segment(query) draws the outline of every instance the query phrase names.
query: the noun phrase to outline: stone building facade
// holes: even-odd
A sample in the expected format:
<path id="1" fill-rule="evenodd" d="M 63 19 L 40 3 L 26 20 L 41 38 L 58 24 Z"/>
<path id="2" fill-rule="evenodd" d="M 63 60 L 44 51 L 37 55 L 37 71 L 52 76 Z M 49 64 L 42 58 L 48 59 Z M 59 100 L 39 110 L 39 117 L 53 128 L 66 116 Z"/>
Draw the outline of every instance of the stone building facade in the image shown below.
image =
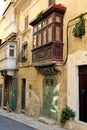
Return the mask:
<path id="1" fill-rule="evenodd" d="M 75 126 L 77 130 L 86 130 L 87 126 L 86 122 L 87 122 L 86 102 L 87 80 L 87 47 L 86 43 L 87 33 L 86 29 L 87 23 L 86 24 L 87 14 L 87 10 L 85 6 L 87 2 L 86 0 L 82 3 L 78 0 L 77 1 L 51 0 L 43 1 L 45 0 L 25 0 L 10 0 L 6 0 L 7 7 L 3 14 L 0 24 L 1 31 L 0 37 L 2 41 L 0 45 L 0 52 L 2 59 L 0 59 L 0 70 L 1 74 L 0 79 L 0 87 L 2 99 L 0 102 L 1 107 L 5 108 L 9 106 L 11 110 L 12 109 L 18 112 L 25 112 L 27 115 L 35 117 L 43 116 L 57 120 L 59 122 L 61 110 L 66 105 L 70 106 L 74 110 L 76 111 L 76 116 L 75 120 L 76 124 Z M 84 19 L 85 32 L 78 36 L 74 36 L 73 31 L 74 27 L 76 27 L 78 22 L 80 18 Z M 13 46 L 14 54 L 12 50 L 10 56 L 8 49 L 12 49 Z M 6 54 L 2 53 L 5 46 L 6 46 Z M 8 65 L 4 68 L 4 64 L 5 64 Z M 10 66 L 12 62 L 15 63 Z M 6 62 L 3 62 L 5 58 Z M 5 102 L 5 99 L 9 99 Z M 2 57 L 6 55 L 7 57 Z M 4 90 L 6 89 L 8 93 Z M 10 59 L 12 61 L 8 61 Z M 9 63 L 7 64 L 7 60 Z"/>

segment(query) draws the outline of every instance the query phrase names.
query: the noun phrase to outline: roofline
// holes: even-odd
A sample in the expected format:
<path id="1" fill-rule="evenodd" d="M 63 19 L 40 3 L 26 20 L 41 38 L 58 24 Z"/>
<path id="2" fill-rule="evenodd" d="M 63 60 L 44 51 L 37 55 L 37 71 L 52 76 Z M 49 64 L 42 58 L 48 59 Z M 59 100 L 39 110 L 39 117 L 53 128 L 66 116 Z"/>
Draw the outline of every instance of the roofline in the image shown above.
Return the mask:
<path id="1" fill-rule="evenodd" d="M 58 12 L 61 12 L 63 15 L 65 13 L 66 9 L 67 8 L 59 4 L 53 4 L 49 6 L 46 10 L 42 12 L 42 18 L 43 20 L 44 16 L 46 17 L 49 13 L 50 15 L 50 12 L 54 11 L 54 10 Z M 41 19 L 40 19 L 36 17 L 36 18 L 29 23 L 31 26 L 32 26 L 39 22 Z"/>

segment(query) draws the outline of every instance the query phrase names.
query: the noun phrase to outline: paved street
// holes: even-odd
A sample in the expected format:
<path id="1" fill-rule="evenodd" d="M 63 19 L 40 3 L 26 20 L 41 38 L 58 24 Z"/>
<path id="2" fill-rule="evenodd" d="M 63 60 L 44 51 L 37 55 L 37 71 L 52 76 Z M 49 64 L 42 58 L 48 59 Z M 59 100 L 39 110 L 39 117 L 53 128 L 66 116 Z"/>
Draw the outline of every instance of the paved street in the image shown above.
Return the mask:
<path id="1" fill-rule="evenodd" d="M 0 130 L 67 130 L 63 128 L 62 128 L 56 124 L 53 124 L 51 120 L 50 119 L 48 124 L 46 124 L 44 123 L 39 121 L 38 118 L 36 118 L 30 117 L 26 115 L 21 113 L 19 114 L 13 112 L 9 112 L 2 109 L 0 109 Z M 17 121 L 19 122 L 14 122 Z M 45 120 L 47 120 L 46 118 Z M 6 120 L 6 124 L 5 122 Z"/>
<path id="2" fill-rule="evenodd" d="M 1 115 L 0 116 L 0 130 L 35 130 L 35 129 L 28 126 L 19 122 L 15 121 Z"/>

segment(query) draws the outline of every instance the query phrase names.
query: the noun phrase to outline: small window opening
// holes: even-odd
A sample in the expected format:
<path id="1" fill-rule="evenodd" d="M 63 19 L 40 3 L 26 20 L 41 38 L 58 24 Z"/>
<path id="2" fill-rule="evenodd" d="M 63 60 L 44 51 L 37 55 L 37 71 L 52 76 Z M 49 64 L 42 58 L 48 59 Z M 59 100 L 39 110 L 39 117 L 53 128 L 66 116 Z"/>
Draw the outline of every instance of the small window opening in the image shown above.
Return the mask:
<path id="1" fill-rule="evenodd" d="M 14 57 L 14 49 L 9 49 L 9 56 Z"/>
<path id="2" fill-rule="evenodd" d="M 55 0 L 49 0 L 49 5 L 54 4 L 55 4 Z"/>

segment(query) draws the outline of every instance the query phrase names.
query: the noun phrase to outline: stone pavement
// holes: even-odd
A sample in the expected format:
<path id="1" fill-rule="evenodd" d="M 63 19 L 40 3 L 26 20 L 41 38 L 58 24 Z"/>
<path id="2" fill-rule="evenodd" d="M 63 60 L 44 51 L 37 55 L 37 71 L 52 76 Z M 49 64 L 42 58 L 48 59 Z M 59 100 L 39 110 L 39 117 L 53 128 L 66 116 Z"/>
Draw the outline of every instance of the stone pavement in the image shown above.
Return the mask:
<path id="1" fill-rule="evenodd" d="M 53 124 L 55 125 L 51 124 L 51 119 L 49 123 L 50 124 L 46 124 L 44 123 L 39 121 L 39 119 L 30 117 L 25 115 L 26 114 L 19 114 L 12 112 L 8 112 L 4 110 L 0 109 L 0 115 L 2 115 L 9 118 L 13 120 L 15 120 L 27 125 L 36 129 L 37 130 L 67 130 L 65 129 L 64 129 L 55 124 Z"/>
<path id="2" fill-rule="evenodd" d="M 12 120 L 13 119 L 10 119 L 7 117 L 0 115 L 0 130 L 35 130 L 35 128 L 33 128 L 20 122 Z"/>

